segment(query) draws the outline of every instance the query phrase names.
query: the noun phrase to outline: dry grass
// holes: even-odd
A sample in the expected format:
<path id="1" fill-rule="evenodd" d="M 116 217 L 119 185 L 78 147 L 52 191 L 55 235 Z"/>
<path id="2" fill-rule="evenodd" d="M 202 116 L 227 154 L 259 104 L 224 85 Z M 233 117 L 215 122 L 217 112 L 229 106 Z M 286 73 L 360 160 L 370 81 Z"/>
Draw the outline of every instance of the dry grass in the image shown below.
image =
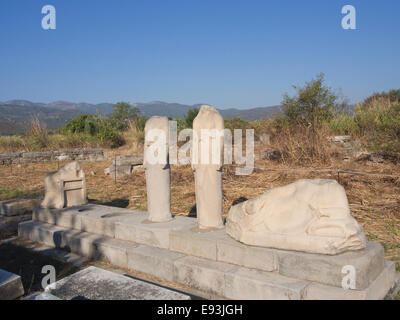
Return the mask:
<path id="1" fill-rule="evenodd" d="M 129 153 L 134 154 L 138 153 L 142 154 L 143 152 L 144 135 L 144 131 L 142 131 L 138 130 L 135 124 L 136 123 L 131 122 L 130 121 L 128 130 L 124 133 L 124 138 L 126 142 L 126 147 L 124 148 L 128 148 L 129 152 Z"/>
<path id="2" fill-rule="evenodd" d="M 330 132 L 325 128 L 320 128 L 314 132 L 311 128 L 303 127 L 299 126 L 294 128 L 288 126 L 283 128 L 274 134 L 272 144 L 282 153 L 282 161 L 287 164 L 296 165 L 300 164 L 303 165 L 317 164 L 322 165 L 330 165 L 335 158 L 335 150 L 326 138 Z"/>
<path id="3" fill-rule="evenodd" d="M 368 239 L 382 243 L 385 248 L 386 257 L 400 262 L 400 180 L 392 178 L 383 178 L 372 176 L 358 176 L 341 173 L 339 182 L 346 188 L 352 214 L 363 227 Z M 129 177 L 119 178 L 115 184 L 115 180 L 104 174 L 104 169 L 110 165 L 111 161 L 92 163 L 82 163 L 87 177 L 88 196 L 91 202 L 113 205 L 135 209 L 146 210 L 147 205 L 145 176 L 144 172 L 135 172 Z M 337 174 L 326 172 L 272 171 L 256 169 L 250 176 L 236 176 L 232 165 L 223 168 L 223 215 L 226 216 L 231 205 L 241 199 L 250 199 L 261 194 L 271 188 L 285 185 L 302 178 L 319 178 L 338 179 Z M 0 201 L 2 196 L 2 190 L 19 190 L 19 194 L 43 193 L 43 178 L 47 172 L 58 170 L 57 163 L 37 163 L 18 166 L 13 166 L 12 172 L 10 166 L 0 166 L 0 173 Z M 171 167 L 171 208 L 173 213 L 177 215 L 189 215 L 195 204 L 194 176 L 190 166 Z M 314 169 L 328 168 L 400 175 L 399 166 L 390 162 L 383 164 L 370 164 L 366 162 L 340 162 L 336 160 L 331 160 L 329 165 L 322 166 L 314 165 Z M 278 169 L 291 169 L 292 165 L 264 160 L 256 161 L 256 167 Z M 109 153 L 112 157 L 114 153 L 122 154 L 130 152 L 128 145 L 123 148 Z"/>

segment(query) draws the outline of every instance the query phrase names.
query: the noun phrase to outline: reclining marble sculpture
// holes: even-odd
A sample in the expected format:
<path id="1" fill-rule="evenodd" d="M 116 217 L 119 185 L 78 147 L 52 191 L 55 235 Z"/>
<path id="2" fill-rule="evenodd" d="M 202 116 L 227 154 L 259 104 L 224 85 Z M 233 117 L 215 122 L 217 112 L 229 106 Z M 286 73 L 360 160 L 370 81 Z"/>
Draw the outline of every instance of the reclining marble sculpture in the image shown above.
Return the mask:
<path id="1" fill-rule="evenodd" d="M 274 188 L 255 198 L 231 207 L 227 219 L 226 230 L 229 235 L 240 242 L 250 245 L 281 249 L 323 254 L 334 255 L 347 251 L 363 249 L 366 245 L 366 239 L 361 227 L 351 215 L 345 190 L 337 181 L 320 179 L 310 180 L 303 179 L 282 187 Z"/>
<path id="2" fill-rule="evenodd" d="M 222 164 L 223 138 L 224 122 L 223 118 L 215 108 L 207 105 L 202 105 L 197 116 L 193 122 L 193 133 L 196 138 L 193 139 L 192 161 L 192 169 L 194 170 L 195 182 L 195 189 L 197 217 L 200 229 L 218 229 L 223 228 L 222 213 Z M 206 147 L 209 142 L 209 148 L 202 149 L 202 143 Z M 213 156 L 215 156 L 218 161 L 213 161 Z M 201 161 L 207 158 L 210 161 Z M 215 150 L 213 144 L 218 147 Z M 206 134 L 210 132 L 210 137 Z M 216 135 L 212 136 L 213 132 Z"/>
<path id="3" fill-rule="evenodd" d="M 168 143 L 169 139 L 169 123 L 167 117 L 161 117 L 155 116 L 147 120 L 145 127 L 144 164 L 146 179 L 147 198 L 148 208 L 148 220 L 152 222 L 163 222 L 170 221 L 172 217 L 170 209 L 170 171 Z"/>
<path id="4" fill-rule="evenodd" d="M 44 179 L 45 193 L 45 197 L 41 204 L 41 207 L 59 209 L 67 207 L 82 205 L 87 203 L 87 197 L 85 176 L 84 172 L 79 163 L 76 160 L 75 162 L 69 163 L 61 167 L 58 171 L 47 174 Z"/>

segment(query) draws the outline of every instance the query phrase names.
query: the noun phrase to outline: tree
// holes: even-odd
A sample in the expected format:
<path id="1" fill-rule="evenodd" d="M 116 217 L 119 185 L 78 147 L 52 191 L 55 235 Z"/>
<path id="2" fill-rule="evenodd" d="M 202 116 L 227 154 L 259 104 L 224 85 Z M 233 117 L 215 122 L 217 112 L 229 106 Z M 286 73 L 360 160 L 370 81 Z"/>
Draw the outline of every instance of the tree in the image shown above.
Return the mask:
<path id="1" fill-rule="evenodd" d="M 112 115 L 114 119 L 120 122 L 125 122 L 130 121 L 128 120 L 134 121 L 139 117 L 140 111 L 137 107 L 132 107 L 129 103 L 125 102 L 119 102 L 112 106 L 114 111 L 113 111 Z"/>
<path id="2" fill-rule="evenodd" d="M 337 111 L 344 111 L 347 105 L 346 101 L 339 101 L 339 97 L 334 93 L 332 89 L 324 84 L 324 74 L 322 73 L 317 75 L 316 79 L 306 82 L 305 86 L 298 88 L 294 86 L 296 93 L 292 98 L 286 93 L 282 102 L 283 116 L 281 123 L 288 123 L 290 134 L 299 138 L 305 142 L 306 147 L 304 151 L 313 158 L 325 153 L 320 150 L 325 138 L 322 128 L 322 124 L 331 122 Z"/>
<path id="3" fill-rule="evenodd" d="M 195 119 L 199 111 L 199 109 L 198 108 L 194 108 L 189 110 L 188 110 L 187 114 L 184 120 L 187 128 L 192 128 L 194 119 Z"/>
<path id="4" fill-rule="evenodd" d="M 394 90 L 394 89 L 387 92 L 375 93 L 369 97 L 364 100 L 363 105 L 363 106 L 368 107 L 372 106 L 378 100 L 386 99 L 387 100 L 391 103 L 397 103 L 397 105 L 400 101 L 400 89 L 398 90 Z"/>
<path id="5" fill-rule="evenodd" d="M 329 121 L 334 115 L 334 111 L 343 110 L 347 105 L 345 101 L 340 102 L 338 97 L 330 87 L 324 85 L 324 74 L 322 73 L 317 75 L 316 79 L 312 79 L 310 82 L 306 82 L 305 86 L 301 88 L 293 87 L 298 93 L 293 97 L 289 97 L 286 93 L 282 102 L 282 106 L 284 117 L 292 124 L 299 124 L 311 127 L 313 131 L 324 121 Z"/>

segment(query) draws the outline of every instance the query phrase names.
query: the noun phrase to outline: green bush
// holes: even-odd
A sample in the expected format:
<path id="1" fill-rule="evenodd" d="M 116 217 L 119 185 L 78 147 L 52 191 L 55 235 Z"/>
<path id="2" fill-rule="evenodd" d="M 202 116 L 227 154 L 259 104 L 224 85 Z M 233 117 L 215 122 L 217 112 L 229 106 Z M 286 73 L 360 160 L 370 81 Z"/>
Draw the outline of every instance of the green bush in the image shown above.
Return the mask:
<path id="1" fill-rule="evenodd" d="M 233 132 L 234 129 L 240 129 L 244 130 L 247 129 L 251 129 L 250 124 L 250 122 L 242 119 L 240 118 L 233 118 L 231 119 L 224 119 L 224 125 L 226 129 L 230 129 Z"/>
<path id="2" fill-rule="evenodd" d="M 329 123 L 329 127 L 332 132 L 336 135 L 350 135 L 355 136 L 359 135 L 360 129 L 358 124 L 355 119 L 351 114 L 339 113 L 334 116 Z"/>
<path id="3" fill-rule="evenodd" d="M 179 117 L 176 117 L 172 119 L 172 121 L 176 121 L 177 123 L 177 129 L 178 133 L 182 130 L 187 128 L 186 121 L 183 119 Z"/>
<path id="4" fill-rule="evenodd" d="M 121 134 L 121 127 L 120 123 L 116 120 L 112 118 L 107 118 L 102 116 L 96 115 L 92 115 L 84 114 L 86 115 L 81 115 L 67 123 L 65 127 L 60 131 L 66 134 L 76 134 L 85 135 L 100 143 L 100 145 L 113 148 L 120 146 L 125 142 Z"/>
<path id="5" fill-rule="evenodd" d="M 114 105 L 113 104 L 113 109 L 112 118 L 117 122 L 113 124 L 121 131 L 127 130 L 129 126 L 129 122 L 134 121 L 136 121 L 139 117 L 140 110 L 136 107 L 132 107 L 129 103 L 125 102 L 119 102 Z"/>
<path id="6" fill-rule="evenodd" d="M 298 92 L 292 97 L 285 93 L 282 103 L 283 115 L 291 125 L 301 125 L 309 127 L 314 131 L 323 124 L 330 121 L 334 116 L 336 112 L 342 110 L 347 106 L 346 101 L 340 101 L 339 96 L 334 93 L 332 89 L 324 84 L 324 74 L 320 73 L 316 78 L 306 83 L 304 87 L 300 87 L 292 86 Z"/>
<path id="7" fill-rule="evenodd" d="M 400 152 L 400 105 L 398 100 L 392 99 L 388 96 L 377 97 L 372 99 L 368 98 L 364 103 L 357 105 L 355 112 L 355 120 L 359 127 L 360 132 L 364 137 L 371 149 L 377 151 Z M 379 94 L 384 95 L 385 93 Z"/>
<path id="8" fill-rule="evenodd" d="M 139 132 L 144 132 L 145 125 L 147 120 L 148 120 L 148 117 L 144 116 L 139 116 L 134 120 L 134 124 L 136 128 Z"/>
<path id="9" fill-rule="evenodd" d="M 199 111 L 199 109 L 197 108 L 193 108 L 188 111 L 186 116 L 184 120 L 185 122 L 185 127 L 188 128 L 192 128 L 193 126 L 193 122 L 197 115 L 198 115 Z"/>

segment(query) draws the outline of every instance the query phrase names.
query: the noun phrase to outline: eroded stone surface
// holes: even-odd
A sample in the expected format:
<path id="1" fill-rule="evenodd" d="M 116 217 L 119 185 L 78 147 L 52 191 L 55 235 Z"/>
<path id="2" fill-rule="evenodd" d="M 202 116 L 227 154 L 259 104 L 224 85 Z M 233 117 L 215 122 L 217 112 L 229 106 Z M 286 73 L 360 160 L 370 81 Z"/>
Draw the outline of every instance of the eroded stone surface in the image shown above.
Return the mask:
<path id="1" fill-rule="evenodd" d="M 163 249 L 141 245 L 136 248 L 128 250 L 128 267 L 129 269 L 152 275 L 159 278 L 171 281 L 175 280 L 174 279 L 174 262 L 185 256 L 182 254 Z"/>
<path id="2" fill-rule="evenodd" d="M 335 255 L 318 254 L 268 248 L 246 245 L 234 239 L 227 234 L 224 229 L 211 230 L 198 228 L 196 219 L 187 217 L 177 216 L 171 221 L 162 223 L 151 223 L 147 221 L 147 213 L 138 211 L 90 204 L 79 207 L 59 209 L 39 209 L 35 211 L 34 218 L 41 221 L 63 227 L 85 231 L 89 235 L 97 234 L 99 239 L 109 237 L 154 247 L 166 249 L 184 254 L 237 265 L 244 267 L 266 271 L 277 271 L 282 275 L 294 278 L 318 282 L 324 284 L 340 287 L 343 275 L 342 268 L 347 265 L 351 265 L 355 267 L 357 273 L 356 282 L 356 289 L 361 290 L 368 286 L 382 271 L 384 264 L 384 253 L 381 244 L 369 242 L 364 250 L 351 251 Z M 81 241 L 85 252 L 90 252 L 91 247 L 84 237 Z M 53 241 L 52 236 L 46 237 L 45 227 L 40 235 L 43 241 Z M 71 242 L 78 250 L 80 241 Z M 82 221 L 85 221 L 81 229 Z"/>
<path id="3" fill-rule="evenodd" d="M 125 266 L 125 258 L 127 253 L 128 268 L 153 275 L 159 278 L 174 281 L 200 291 L 207 296 L 243 299 L 358 299 L 382 299 L 394 285 L 396 275 L 393 262 L 387 262 L 382 270 L 376 272 L 382 260 L 381 247 L 377 244 L 369 244 L 365 250 L 355 251 L 333 256 L 279 250 L 248 246 L 239 243 L 235 249 L 235 241 L 224 234 L 224 230 L 195 233 L 197 240 L 189 242 L 191 246 L 207 244 L 207 248 L 216 248 L 217 261 L 188 255 L 144 245 L 137 246 L 129 241 L 122 241 L 84 232 L 71 230 L 35 221 L 20 224 L 20 235 L 29 239 L 69 250 L 91 258 L 101 259 L 116 265 Z M 337 280 L 343 275 L 340 269 L 342 263 L 355 264 L 357 279 L 357 290 L 343 290 Z M 234 264 L 218 261 L 221 251 L 228 250 L 233 247 L 232 256 L 222 255 L 227 260 L 234 260 Z M 278 270 L 268 272 L 255 269 L 264 266 L 261 261 L 266 258 L 265 267 L 278 265 Z M 214 234 L 211 241 L 204 241 L 203 235 Z M 359 284 L 369 282 L 368 286 L 362 290 Z M 183 235 L 180 239 L 186 243 L 188 238 Z M 315 263 L 317 267 L 306 270 Z M 240 264 L 253 265 L 246 267 L 239 266 Z M 242 263 L 240 258 L 249 260 Z M 227 248 L 218 244 L 224 243 Z M 274 253 L 270 258 L 269 252 Z M 317 282 L 322 280 L 325 284 Z"/>
<path id="4" fill-rule="evenodd" d="M 144 160 L 144 164 L 146 176 L 146 183 L 148 210 L 148 220 L 154 222 L 163 222 L 171 220 L 170 201 L 170 177 L 169 154 L 168 146 L 169 136 L 169 123 L 167 117 L 152 117 L 146 122 L 145 131 Z"/>
<path id="5" fill-rule="evenodd" d="M 175 261 L 175 271 L 174 280 L 179 283 L 186 285 L 192 288 L 200 290 L 204 292 L 214 294 L 222 297 L 225 296 L 225 274 L 230 271 L 236 268 L 234 265 L 188 256 L 189 257 L 182 258 Z"/>
<path id="6" fill-rule="evenodd" d="M 366 240 L 361 227 L 351 215 L 345 191 L 335 180 L 325 180 L 321 179 L 309 180 L 304 179 L 282 187 L 274 188 L 253 199 L 231 207 L 227 220 L 227 233 L 235 239 L 250 245 L 281 249 L 333 255 L 352 250 L 359 250 L 365 248 Z"/>
<path id="7" fill-rule="evenodd" d="M 371 284 L 369 287 L 363 290 L 358 290 L 344 289 L 340 287 L 334 287 L 325 285 L 318 283 L 311 283 L 306 289 L 304 296 L 304 300 L 382 300 L 395 285 L 395 279 L 396 275 L 394 262 L 390 261 L 387 261 L 383 270 Z"/>
<path id="8" fill-rule="evenodd" d="M 204 230 L 202 233 L 202 229 L 191 227 L 193 228 L 184 228 L 186 229 L 172 231 L 170 234 L 170 250 L 178 252 L 197 257 L 206 258 L 212 260 L 217 260 L 217 242 L 221 239 L 226 238 L 225 230 L 213 230 L 215 231 Z"/>
<path id="9" fill-rule="evenodd" d="M 0 215 L 9 216 L 15 216 L 22 215 L 30 213 L 32 213 L 34 208 L 38 205 L 39 205 L 41 200 L 39 199 L 13 199 L 15 200 L 0 201 Z"/>
<path id="10" fill-rule="evenodd" d="M 352 251 L 347 252 L 333 256 L 320 254 L 313 254 L 291 251 L 275 250 L 278 265 L 279 273 L 285 276 L 313 281 L 338 287 L 342 287 L 342 280 L 345 274 L 341 273 L 345 266 L 353 266 L 356 274 L 355 290 L 363 290 L 369 286 L 383 270 L 385 266 L 384 251 L 382 245 L 378 243 L 368 242 L 364 250 Z"/>
<path id="11" fill-rule="evenodd" d="M 225 296 L 232 299 L 262 300 L 302 300 L 305 290 L 309 284 L 309 282 L 286 277 L 280 275 L 275 273 L 258 271 L 259 270 L 251 270 L 243 268 L 239 268 L 232 270 L 225 275 L 226 286 L 225 291 Z"/>
<path id="12" fill-rule="evenodd" d="M 24 294 L 24 291 L 21 280 L 21 277 L 15 274 L 14 274 L 2 269 L 0 269 L 0 300 L 11 300 L 16 299 L 20 297 Z"/>
<path id="13" fill-rule="evenodd" d="M 222 162 L 224 121 L 218 110 L 213 107 L 206 105 L 202 105 L 198 114 L 193 122 L 193 131 L 194 137 L 193 142 L 192 163 L 192 167 L 194 171 L 195 179 L 196 206 L 197 216 L 200 228 L 223 228 L 222 213 Z M 206 131 L 211 135 L 216 134 L 213 136 L 207 136 Z M 210 147 L 206 148 L 207 144 Z"/>
<path id="14" fill-rule="evenodd" d="M 125 276 L 99 268 L 92 266 L 69 276 L 55 283 L 55 289 L 49 291 L 50 293 L 67 300 L 75 299 L 80 300 L 190 300 L 190 296 L 162 287 L 140 280 Z"/>
<path id="15" fill-rule="evenodd" d="M 83 170 L 78 162 L 72 162 L 61 167 L 58 171 L 47 174 L 44 179 L 45 191 L 45 197 L 41 205 L 44 208 L 57 208 L 57 209 L 66 207 L 82 205 L 87 203 L 86 185 L 85 176 Z"/>
<path id="16" fill-rule="evenodd" d="M 112 165 L 104 170 L 104 173 L 112 178 L 118 178 L 130 175 L 131 174 L 133 170 L 137 170 L 138 167 L 142 167 L 143 163 L 143 158 L 141 157 L 136 156 L 122 155 L 123 156 L 118 156 L 113 160 Z"/>

